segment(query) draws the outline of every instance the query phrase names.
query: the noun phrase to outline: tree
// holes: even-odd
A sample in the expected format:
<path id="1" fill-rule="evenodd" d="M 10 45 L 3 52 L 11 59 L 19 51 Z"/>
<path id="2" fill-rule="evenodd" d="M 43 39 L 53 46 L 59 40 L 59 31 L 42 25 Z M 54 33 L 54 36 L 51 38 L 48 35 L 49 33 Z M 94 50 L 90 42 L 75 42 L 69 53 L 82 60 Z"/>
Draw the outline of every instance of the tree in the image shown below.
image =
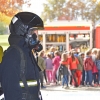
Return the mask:
<path id="1" fill-rule="evenodd" d="M 63 10 L 65 6 L 65 1 L 67 0 L 47 0 L 47 3 L 42 4 L 44 5 L 44 11 L 42 12 L 42 16 L 41 14 L 43 20 L 45 21 L 49 19 L 50 21 L 55 19 L 59 19 L 58 18 L 65 15 L 65 12 L 64 14 Z"/>
<path id="2" fill-rule="evenodd" d="M 96 0 L 84 0 L 86 1 L 80 0 L 47 0 L 47 3 L 44 4 L 44 11 L 42 12 L 42 16 L 41 16 L 45 22 L 46 21 L 49 19 L 50 21 L 52 20 L 59 19 L 57 20 L 61 19 L 72 20 L 76 20 L 80 18 L 83 20 L 90 20 L 95 24 L 98 19 L 100 19 L 100 1 Z"/>
<path id="3" fill-rule="evenodd" d="M 86 20 L 90 20 L 94 22 L 92 23 L 94 23 L 98 20 L 96 11 L 98 3 L 97 4 L 97 0 L 87 0 L 87 1 L 84 13 L 84 17 Z"/>
<path id="4" fill-rule="evenodd" d="M 31 0 L 0 0 L 0 22 L 2 22 L 7 25 L 9 24 L 12 17 L 12 16 L 16 14 L 17 12 L 22 11 L 22 5 L 25 4 L 28 6 L 30 6 L 30 5 L 29 1 Z"/>
<path id="5" fill-rule="evenodd" d="M 2 22 L 7 25 L 10 23 L 11 17 L 4 15 L 6 14 L 0 13 L 0 22 Z"/>
<path id="6" fill-rule="evenodd" d="M 70 13 L 69 14 L 72 19 L 78 19 L 80 16 L 83 20 L 83 14 L 85 6 L 85 3 L 81 0 L 69 0 L 66 4 L 66 5 L 65 9 L 70 12 L 66 12 L 66 13 Z"/>
<path id="7" fill-rule="evenodd" d="M 2 22 L 0 22 L 0 35 L 5 33 L 6 29 L 6 27 L 4 23 Z"/>
<path id="8" fill-rule="evenodd" d="M 27 3 L 28 5 L 29 1 L 30 0 L 0 0 L 0 12 L 8 16 L 11 16 L 12 18 L 13 15 L 21 10 L 21 6 L 25 3 Z"/>
<path id="9" fill-rule="evenodd" d="M 80 16 L 82 20 L 90 20 L 95 24 L 98 19 L 100 19 L 100 0 L 98 3 L 97 0 L 84 0 L 86 1 L 80 0 L 69 0 L 66 5 L 67 8 L 65 9 L 72 9 L 72 13 L 71 11 L 73 17 L 76 19 L 78 19 Z"/>
<path id="10" fill-rule="evenodd" d="M 42 15 L 42 17 L 45 22 L 48 18 L 50 21 L 55 19 L 62 20 L 60 19 L 69 20 L 76 19 L 80 16 L 81 16 L 83 20 L 84 17 L 83 14 L 85 6 L 85 3 L 81 1 L 83 0 L 67 0 L 69 1 L 65 0 L 47 0 L 47 3 L 44 4 L 44 12 L 43 10 L 41 17 Z"/>

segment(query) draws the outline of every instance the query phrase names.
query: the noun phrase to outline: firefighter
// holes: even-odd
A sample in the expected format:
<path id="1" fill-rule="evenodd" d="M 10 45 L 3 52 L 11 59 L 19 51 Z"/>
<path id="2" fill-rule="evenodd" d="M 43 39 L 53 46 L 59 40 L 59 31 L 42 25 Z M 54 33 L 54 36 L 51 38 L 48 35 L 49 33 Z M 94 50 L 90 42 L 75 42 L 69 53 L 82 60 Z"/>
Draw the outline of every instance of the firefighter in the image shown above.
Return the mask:
<path id="1" fill-rule="evenodd" d="M 42 46 L 40 42 L 37 37 L 38 29 L 43 29 L 44 26 L 43 23 L 42 19 L 37 15 L 33 13 L 29 12 L 19 12 L 13 17 L 9 26 L 10 31 L 11 35 L 10 33 L 8 40 L 10 45 L 6 51 L 3 57 L 3 59 L 0 68 L 0 77 L 1 85 L 3 89 L 5 100 L 42 100 L 42 98 L 40 90 L 39 76 L 39 72 L 40 70 L 35 59 L 33 53 L 32 55 L 32 50 L 34 50 L 34 52 L 38 52 L 42 50 Z M 17 48 L 20 48 L 20 50 L 15 49 Z M 23 58 L 22 55 L 22 54 L 24 54 Z M 22 67 L 23 66 L 25 67 Z"/>

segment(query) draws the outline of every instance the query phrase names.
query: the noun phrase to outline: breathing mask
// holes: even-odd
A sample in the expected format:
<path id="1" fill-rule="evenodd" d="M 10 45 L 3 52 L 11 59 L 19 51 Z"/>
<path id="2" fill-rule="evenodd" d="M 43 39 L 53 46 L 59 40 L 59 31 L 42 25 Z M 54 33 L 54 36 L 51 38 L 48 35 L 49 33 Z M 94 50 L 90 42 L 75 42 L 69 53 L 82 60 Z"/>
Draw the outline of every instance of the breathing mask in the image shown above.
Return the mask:
<path id="1" fill-rule="evenodd" d="M 43 48 L 41 44 L 40 43 L 40 42 L 37 37 L 38 33 L 38 28 L 36 27 L 32 27 L 34 28 L 30 28 L 28 31 L 28 34 L 26 34 L 25 40 L 28 46 L 32 49 L 38 52 L 42 50 Z"/>

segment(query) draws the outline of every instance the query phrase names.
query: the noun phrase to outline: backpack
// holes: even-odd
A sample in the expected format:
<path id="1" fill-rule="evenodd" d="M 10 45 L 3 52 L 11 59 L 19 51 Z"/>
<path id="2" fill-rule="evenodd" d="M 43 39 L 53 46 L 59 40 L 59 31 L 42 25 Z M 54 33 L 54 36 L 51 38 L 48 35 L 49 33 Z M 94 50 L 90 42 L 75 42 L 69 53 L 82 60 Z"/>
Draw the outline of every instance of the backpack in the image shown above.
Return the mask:
<path id="1" fill-rule="evenodd" d="M 95 65 L 96 65 L 98 70 L 100 70 L 100 60 L 95 60 Z"/>
<path id="2" fill-rule="evenodd" d="M 62 63 L 59 68 L 59 74 L 63 75 L 64 69 Z"/>

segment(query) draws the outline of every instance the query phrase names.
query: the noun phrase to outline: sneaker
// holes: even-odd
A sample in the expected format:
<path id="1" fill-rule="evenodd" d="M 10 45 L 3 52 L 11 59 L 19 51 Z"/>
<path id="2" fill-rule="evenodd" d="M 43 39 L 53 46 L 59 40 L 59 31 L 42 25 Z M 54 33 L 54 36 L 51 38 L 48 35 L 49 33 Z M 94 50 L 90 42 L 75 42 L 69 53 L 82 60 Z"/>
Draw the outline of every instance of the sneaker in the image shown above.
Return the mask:
<path id="1" fill-rule="evenodd" d="M 87 87 L 87 85 L 81 85 L 81 87 Z"/>
<path id="2" fill-rule="evenodd" d="M 76 89 L 78 86 L 79 85 L 75 85 Z"/>
<path id="3" fill-rule="evenodd" d="M 94 85 L 90 85 L 90 87 L 94 87 Z"/>
<path id="4" fill-rule="evenodd" d="M 48 83 L 47 81 L 46 85 L 50 85 L 49 81 Z"/>
<path id="5" fill-rule="evenodd" d="M 97 87 L 99 85 L 95 84 L 94 83 L 94 87 Z"/>
<path id="6" fill-rule="evenodd" d="M 89 85 L 86 87 L 94 87 L 94 85 Z"/>
<path id="7" fill-rule="evenodd" d="M 61 87 L 64 88 L 64 86 Z"/>
<path id="8" fill-rule="evenodd" d="M 57 84 L 55 83 L 50 83 L 50 85 L 55 86 Z"/>
<path id="9" fill-rule="evenodd" d="M 66 86 L 65 89 L 69 89 L 69 86 Z"/>
<path id="10" fill-rule="evenodd" d="M 81 88 L 84 86 L 80 85 L 77 87 Z"/>
<path id="11" fill-rule="evenodd" d="M 41 86 L 41 89 L 47 88 L 45 86 Z"/>

